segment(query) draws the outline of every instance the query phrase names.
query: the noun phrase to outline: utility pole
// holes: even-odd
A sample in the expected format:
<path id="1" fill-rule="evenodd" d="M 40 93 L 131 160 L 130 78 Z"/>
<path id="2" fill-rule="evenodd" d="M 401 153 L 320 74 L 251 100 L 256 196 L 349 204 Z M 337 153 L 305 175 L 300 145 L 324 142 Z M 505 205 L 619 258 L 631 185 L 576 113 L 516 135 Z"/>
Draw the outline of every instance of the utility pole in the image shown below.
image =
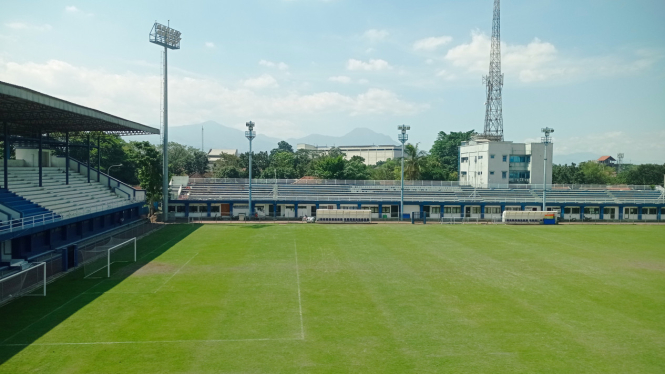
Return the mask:
<path id="1" fill-rule="evenodd" d="M 546 199 L 547 163 L 547 159 L 548 145 L 551 144 L 551 139 L 550 134 L 554 132 L 554 129 L 547 127 L 541 129 L 545 136 L 541 138 L 544 145 L 544 158 L 543 181 L 543 192 L 542 211 L 546 211 Z"/>
<path id="2" fill-rule="evenodd" d="M 249 130 L 244 133 L 246 137 L 249 141 L 249 200 L 249 208 L 250 220 L 253 216 L 252 201 L 252 141 L 256 136 L 256 132 L 252 131 L 255 125 L 251 120 L 245 124 Z"/>
<path id="3" fill-rule="evenodd" d="M 163 203 L 162 203 L 164 222 L 168 221 L 169 182 L 168 169 L 168 92 L 167 53 L 168 49 L 176 50 L 180 49 L 181 33 L 171 28 L 167 24 L 166 26 L 159 23 L 155 22 L 149 36 L 150 42 L 164 47 L 164 66 L 163 89 L 163 99 L 164 103 L 163 112 L 163 177 L 163 183 L 162 187 L 163 193 Z"/>
<path id="4" fill-rule="evenodd" d="M 402 126 L 398 126 L 398 130 L 402 131 L 398 135 L 398 140 L 401 142 L 402 146 L 401 169 L 401 190 L 400 209 L 400 213 L 399 220 L 401 221 L 403 218 L 404 196 L 404 163 L 405 147 L 405 143 L 408 139 L 408 135 L 405 131 L 410 130 L 410 126 L 404 125 L 400 125 Z"/>

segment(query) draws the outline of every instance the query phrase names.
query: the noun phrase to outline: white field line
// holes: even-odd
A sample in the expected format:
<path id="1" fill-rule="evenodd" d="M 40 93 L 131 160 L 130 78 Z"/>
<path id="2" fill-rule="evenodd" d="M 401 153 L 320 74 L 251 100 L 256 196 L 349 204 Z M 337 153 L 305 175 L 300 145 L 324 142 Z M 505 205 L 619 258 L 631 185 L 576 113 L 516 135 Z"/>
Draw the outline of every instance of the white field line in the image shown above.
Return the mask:
<path id="1" fill-rule="evenodd" d="M 179 273 L 181 269 L 182 269 L 192 260 L 200 253 L 197 253 L 184 264 L 175 272 L 158 288 L 152 293 L 156 293 L 170 281 L 173 277 Z"/>
<path id="2" fill-rule="evenodd" d="M 45 343 L 26 343 L 4 344 L 0 344 L 0 346 L 56 346 L 79 345 L 105 345 L 128 344 L 155 344 L 178 343 L 214 343 L 237 342 L 271 341 L 298 341 L 303 339 L 297 338 L 257 338 L 255 339 L 221 339 L 199 340 L 174 340 L 152 341 L 127 341 L 105 342 L 67 342 Z"/>
<path id="3" fill-rule="evenodd" d="M 297 246 L 296 242 L 294 239 L 295 255 L 296 269 L 297 281 L 298 293 L 299 311 L 300 319 L 301 335 L 301 339 L 305 341 L 305 337 L 302 308 L 301 293 L 301 292 L 298 261 Z"/>

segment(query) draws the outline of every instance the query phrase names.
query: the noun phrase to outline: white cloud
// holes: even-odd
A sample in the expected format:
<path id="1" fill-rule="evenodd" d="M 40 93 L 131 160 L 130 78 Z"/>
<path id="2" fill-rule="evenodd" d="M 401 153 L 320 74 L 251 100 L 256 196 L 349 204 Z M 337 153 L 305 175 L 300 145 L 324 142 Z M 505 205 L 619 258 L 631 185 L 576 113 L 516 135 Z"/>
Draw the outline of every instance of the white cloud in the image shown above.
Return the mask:
<path id="1" fill-rule="evenodd" d="M 529 83 L 543 81 L 555 81 L 562 82 L 596 76 L 610 76 L 640 71 L 649 68 L 659 59 L 660 55 L 643 51 L 638 51 L 634 60 L 628 61 L 623 57 L 609 56 L 585 58 L 563 57 L 553 44 L 534 38 L 531 42 L 525 45 L 513 45 L 502 43 L 502 70 L 508 76 L 513 76 L 523 83 Z M 489 36 L 476 31 L 472 33 L 472 39 L 470 43 L 462 44 L 450 49 L 444 57 L 454 67 L 472 74 L 487 73 L 489 68 L 489 57 L 491 45 Z"/>
<path id="2" fill-rule="evenodd" d="M 355 70 L 372 71 L 389 70 L 393 68 L 387 61 L 380 59 L 371 59 L 367 62 L 359 60 L 353 59 L 349 59 L 347 63 L 347 70 Z"/>
<path id="3" fill-rule="evenodd" d="M 259 65 L 264 66 L 271 68 L 276 68 L 280 70 L 288 70 L 289 67 L 286 63 L 282 62 L 276 63 L 271 61 L 263 60 L 263 59 L 259 61 Z"/>
<path id="4" fill-rule="evenodd" d="M 393 115 L 412 115 L 427 109 L 427 105 L 405 101 L 395 93 L 387 90 L 370 89 L 358 95 L 347 95 L 336 92 L 317 92 L 304 94 L 279 88 L 263 91 L 253 88 L 272 83 L 274 78 L 263 76 L 242 82 L 254 87 L 241 86 L 234 88 L 225 86 L 215 79 L 193 75 L 174 70 L 169 79 L 170 113 L 171 123 L 175 125 L 215 120 L 220 122 L 244 124 L 247 118 L 264 118 L 280 125 L 279 129 L 264 130 L 266 135 L 282 136 L 286 133 L 310 132 L 305 126 L 323 115 L 332 116 Z M 27 87 L 54 96 L 152 126 L 157 126 L 159 122 L 159 112 L 161 77 L 158 73 L 150 75 L 141 75 L 130 72 L 118 73 L 76 66 L 63 61 L 51 60 L 45 63 L 17 63 L 3 61 L 0 57 L 0 80 Z"/>
<path id="5" fill-rule="evenodd" d="M 449 36 L 442 36 L 438 37 L 430 37 L 418 40 L 413 44 L 413 49 L 417 51 L 421 50 L 426 51 L 432 51 L 451 42 L 453 38 Z"/>
<path id="6" fill-rule="evenodd" d="M 21 22 L 9 22 L 11 23 L 6 23 L 5 26 L 11 29 L 18 30 L 22 30 L 43 31 L 47 31 L 52 29 L 52 26 L 48 24 L 38 25 L 29 24 Z"/>
<path id="7" fill-rule="evenodd" d="M 205 42 L 205 47 L 213 49 L 211 48 L 215 48 L 215 44 L 212 42 Z"/>
<path id="8" fill-rule="evenodd" d="M 360 84 L 365 84 L 369 83 L 369 80 L 365 79 L 359 79 L 358 82 Z"/>
<path id="9" fill-rule="evenodd" d="M 429 59 L 425 60 L 425 63 L 429 65 L 433 64 L 434 62 L 434 60 L 432 59 Z"/>
<path id="10" fill-rule="evenodd" d="M 273 87 L 278 87 L 278 84 L 275 78 L 268 74 L 264 74 L 255 78 L 251 78 L 244 81 L 243 84 L 246 87 L 255 89 L 259 89 Z"/>
<path id="11" fill-rule="evenodd" d="M 382 41 L 383 40 L 389 36 L 389 32 L 386 30 L 368 29 L 363 35 L 364 38 L 372 42 Z"/>
<path id="12" fill-rule="evenodd" d="M 332 76 L 334 77 L 329 77 L 328 80 L 331 81 L 335 82 L 344 83 L 346 84 L 351 82 L 352 80 L 350 77 L 346 76 Z"/>
<path id="13" fill-rule="evenodd" d="M 439 70 L 436 74 L 436 76 L 441 78 L 445 80 L 454 80 L 458 77 L 456 75 L 449 72 L 445 70 Z"/>
<path id="14" fill-rule="evenodd" d="M 82 11 L 82 10 L 75 6 L 71 5 L 72 6 L 66 6 L 65 8 L 65 12 L 71 14 L 76 14 L 86 16 L 91 16 L 94 14 Z"/>

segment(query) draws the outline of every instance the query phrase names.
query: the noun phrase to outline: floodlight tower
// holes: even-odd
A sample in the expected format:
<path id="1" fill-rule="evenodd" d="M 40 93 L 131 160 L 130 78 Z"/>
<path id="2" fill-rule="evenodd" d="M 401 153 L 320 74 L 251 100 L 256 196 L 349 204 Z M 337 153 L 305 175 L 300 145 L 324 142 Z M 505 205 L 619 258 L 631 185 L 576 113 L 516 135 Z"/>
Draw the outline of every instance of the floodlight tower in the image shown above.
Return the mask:
<path id="1" fill-rule="evenodd" d="M 542 211 L 546 211 L 546 181 L 547 171 L 546 173 L 547 165 L 547 152 L 548 144 L 551 144 L 551 138 L 550 134 L 554 132 L 554 129 L 547 127 L 541 129 L 545 136 L 541 139 L 543 144 L 545 145 L 544 154 L 544 167 L 543 174 L 544 172 L 543 181 L 543 194 Z"/>
<path id="2" fill-rule="evenodd" d="M 163 119 L 164 123 L 163 130 L 163 211 L 164 221 L 168 221 L 168 207 L 169 193 L 168 186 L 169 182 L 168 169 L 168 86 L 167 63 L 167 53 L 168 49 L 176 50 L 180 49 L 181 33 L 165 25 L 155 22 L 149 36 L 150 42 L 164 47 L 164 59 L 163 96 L 164 107 L 163 108 Z"/>
<path id="3" fill-rule="evenodd" d="M 246 137 L 249 141 L 249 208 L 250 220 L 253 215 L 252 204 L 252 141 L 256 136 L 256 132 L 252 131 L 255 125 L 251 120 L 245 124 L 249 130 L 244 133 Z"/>
<path id="4" fill-rule="evenodd" d="M 404 153 L 405 143 L 408 139 L 408 135 L 405 131 L 410 130 L 410 126 L 405 125 L 401 125 L 397 128 L 402 132 L 398 134 L 398 140 L 401 142 L 402 146 L 401 169 L 401 190 L 400 211 L 400 215 L 399 220 L 401 221 L 403 217 L 404 195 Z"/>

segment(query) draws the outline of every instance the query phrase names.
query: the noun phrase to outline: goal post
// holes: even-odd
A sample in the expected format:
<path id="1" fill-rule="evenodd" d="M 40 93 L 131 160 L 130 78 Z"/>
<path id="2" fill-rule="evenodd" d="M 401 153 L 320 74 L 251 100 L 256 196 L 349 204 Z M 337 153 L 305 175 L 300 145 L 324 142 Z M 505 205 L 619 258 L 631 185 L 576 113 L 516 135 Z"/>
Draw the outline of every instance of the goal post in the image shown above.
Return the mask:
<path id="1" fill-rule="evenodd" d="M 93 275 L 97 275 L 91 278 L 100 278 L 99 274 L 103 274 L 103 270 L 106 269 L 106 277 L 111 277 L 111 268 L 114 263 L 137 262 L 137 243 L 136 238 L 126 239 L 121 239 L 111 238 L 108 242 L 83 251 L 82 249 L 81 254 L 84 270 L 85 278 L 89 278 Z"/>
<path id="2" fill-rule="evenodd" d="M 28 268 L 0 279 L 0 304 L 15 297 L 28 295 L 33 296 L 46 296 L 47 271 L 46 266 L 47 262 L 34 263 Z"/>

